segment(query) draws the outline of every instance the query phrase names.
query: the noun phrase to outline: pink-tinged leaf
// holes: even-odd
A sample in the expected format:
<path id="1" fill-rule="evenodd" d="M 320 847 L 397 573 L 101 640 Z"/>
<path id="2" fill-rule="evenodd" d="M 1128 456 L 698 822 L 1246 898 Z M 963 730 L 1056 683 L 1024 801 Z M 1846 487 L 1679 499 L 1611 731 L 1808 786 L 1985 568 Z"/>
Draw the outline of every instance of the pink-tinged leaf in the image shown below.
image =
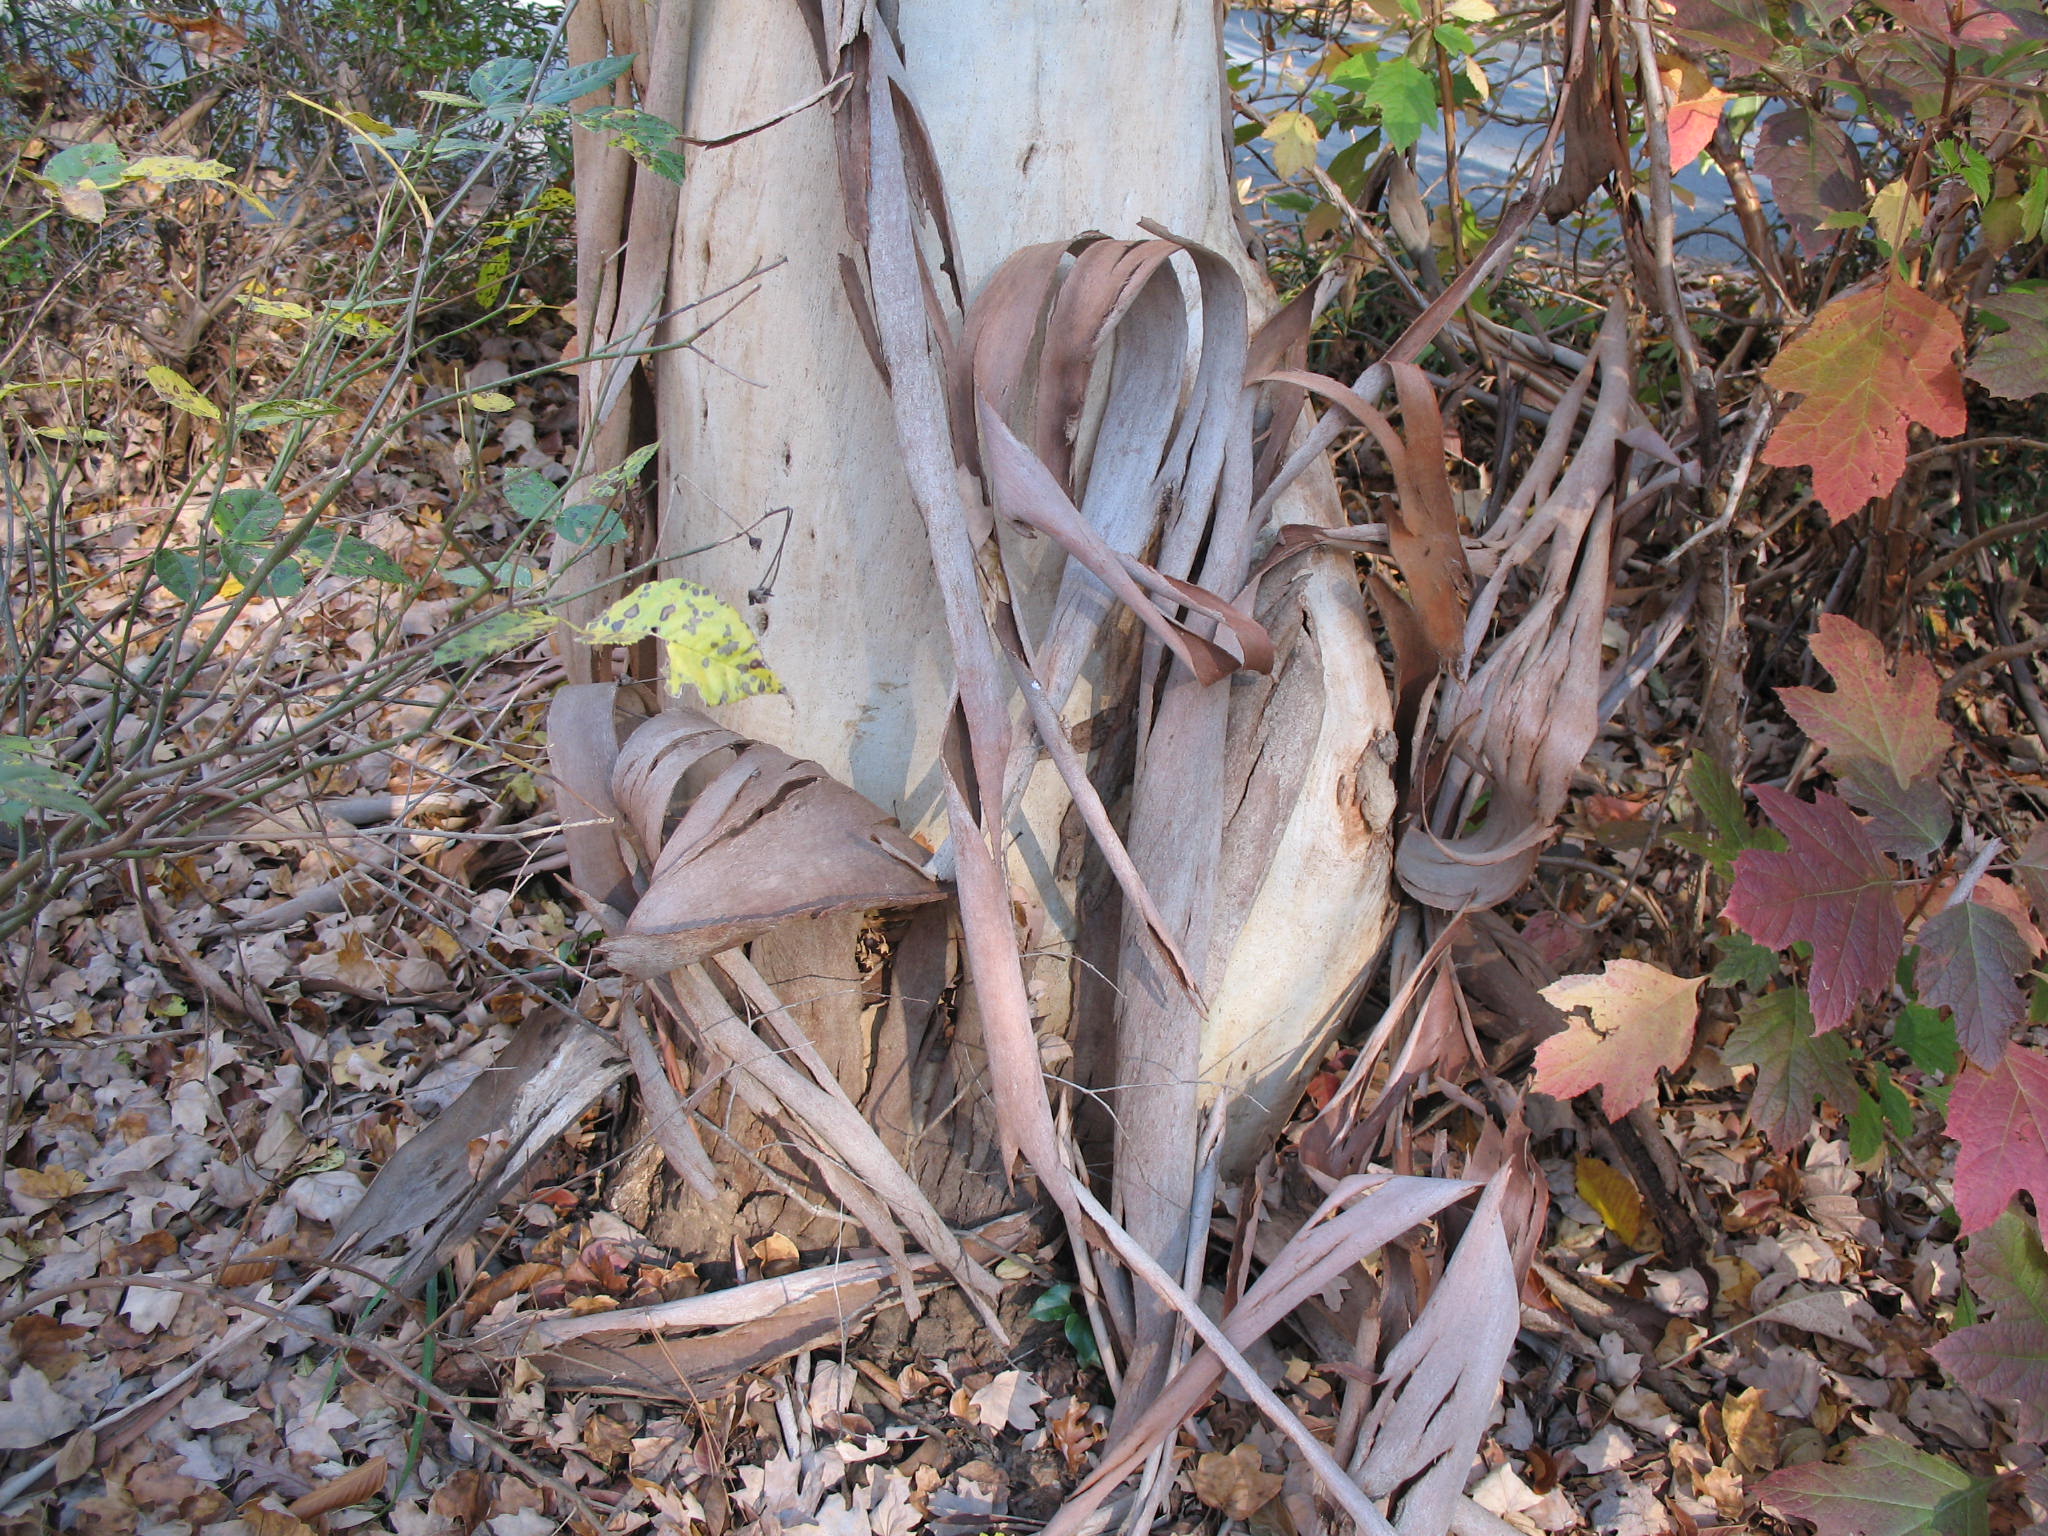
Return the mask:
<path id="1" fill-rule="evenodd" d="M 2048 290 L 2033 285 L 2026 289 L 2015 289 L 1982 301 L 1977 310 L 2003 321 L 2007 329 L 1995 334 L 1986 334 L 1978 344 L 1967 376 L 2000 397 L 2022 400 L 2048 390 Z"/>
<path id="2" fill-rule="evenodd" d="M 1785 107 L 1764 123 L 1754 155 L 1754 170 L 1771 180 L 1774 200 L 1801 247 L 1812 257 L 1825 253 L 1839 237 L 1838 231 L 1824 227 L 1830 214 L 1862 211 L 1864 204 L 1860 165 L 1853 143 L 1838 125 L 1801 107 Z"/>
<path id="3" fill-rule="evenodd" d="M 2020 1437 L 2035 1443 L 2048 1438 L 2048 1259 L 2033 1222 L 2015 1209 L 2007 1209 L 1989 1229 L 1971 1238 L 1965 1260 L 1965 1275 L 1989 1321 L 1961 1328 L 1930 1352 L 1961 1383 L 1980 1396 L 2007 1402 L 2013 1409 Z"/>
<path id="4" fill-rule="evenodd" d="M 1773 387 L 1805 396 L 1774 432 L 1761 457 L 1779 467 L 1812 465 L 1814 491 L 1834 522 L 1844 521 L 1875 497 L 1889 493 L 1904 471 L 1911 425 L 1916 422 L 1943 436 L 1962 432 L 1968 424 L 1960 373 L 1953 358 L 1964 342 L 1960 323 L 1946 305 L 1903 282 L 1882 280 L 1838 297 L 1819 312 L 1807 329 L 1781 350 L 1764 375 Z"/>
<path id="5" fill-rule="evenodd" d="M 1799 988 L 1782 988 L 1757 998 L 1742 1010 L 1739 1022 L 1722 1047 L 1723 1060 L 1731 1065 L 1750 1064 L 1758 1068 L 1748 1105 L 1749 1122 L 1764 1132 L 1776 1150 L 1783 1154 L 1800 1145 L 1811 1128 L 1816 1098 L 1823 1098 L 1845 1111 L 1856 1104 L 1857 1086 L 1848 1045 L 1841 1034 L 1817 1035 L 1806 996 Z"/>
<path id="6" fill-rule="evenodd" d="M 1851 1441 L 1840 1463 L 1812 1462 L 1776 1471 L 1757 1490 L 1763 1506 L 1781 1517 L 1813 1521 L 1821 1536 L 1981 1536 L 1987 1527 L 1986 1496 L 1991 1481 L 1975 1479 L 1952 1463 L 1886 1438 L 1869 1437 Z"/>
<path id="7" fill-rule="evenodd" d="M 1890 982 L 1904 946 L 1904 926 L 1894 900 L 1897 867 L 1878 849 L 1865 826 L 1842 799 L 1825 793 L 1806 803 L 1770 786 L 1756 786 L 1757 800 L 1789 842 L 1785 852 L 1745 851 L 1736 862 L 1735 882 L 1723 916 L 1761 943 L 1781 951 L 1802 940 L 1814 948 L 1808 988 L 1816 1024 L 1823 1034 L 1848 1024 L 1860 999 L 1878 995 Z"/>
<path id="8" fill-rule="evenodd" d="M 1932 778 L 1955 737 L 1938 713 L 1941 684 L 1924 656 L 1902 655 L 1895 677 L 1889 669 L 1882 642 L 1847 618 L 1827 613 L 1810 643 L 1813 654 L 1837 684 L 1833 692 L 1801 687 L 1779 689 L 1779 696 L 1804 732 L 1827 752 L 1826 765 L 1842 785 L 1845 798 L 1875 819 L 1874 832 L 1882 847 L 1906 857 L 1920 858 L 1947 837 L 1951 808 Z"/>
<path id="9" fill-rule="evenodd" d="M 1570 1017 L 1567 1030 L 1540 1043 L 1536 1056 L 1536 1086 L 1543 1092 L 1566 1098 L 1600 1087 L 1604 1112 L 1614 1121 L 1655 1094 L 1657 1070 L 1681 1066 L 1691 1048 L 1698 1013 L 1697 993 L 1705 978 L 1680 978 L 1636 960 L 1611 960 L 1602 975 L 1568 975 L 1540 990 L 1543 997 Z"/>
<path id="10" fill-rule="evenodd" d="M 1958 1142 L 1954 1205 L 1963 1232 L 1976 1232 L 1993 1224 L 2020 1190 L 2031 1193 L 2039 1210 L 2048 1210 L 2048 1054 L 2012 1044 L 1995 1067 L 1988 1070 L 1966 1063 L 1955 1083 L 1949 1099 L 1946 1132 Z"/>
<path id="11" fill-rule="evenodd" d="M 1965 900 L 1945 908 L 1927 920 L 1919 934 L 1920 955 L 1914 975 L 1922 1002 L 1951 1009 L 1960 1045 L 1979 1066 L 1996 1065 L 2013 1030 L 2026 1015 L 2025 997 L 2016 979 L 2031 970 L 2032 950 L 2010 917 L 1983 903 Z"/>
<path id="12" fill-rule="evenodd" d="M 2013 858 L 2011 869 L 2020 880 L 2037 913 L 2048 918 L 2048 824 L 2036 827 L 2019 853 Z"/>
<path id="13" fill-rule="evenodd" d="M 1729 96 L 1715 87 L 1699 66 L 1681 58 L 1661 60 L 1659 72 L 1667 103 L 1666 124 L 1671 172 L 1677 174 L 1692 164 L 1711 141 Z"/>
<path id="14" fill-rule="evenodd" d="M 2011 38 L 2018 31 L 2017 21 L 1980 0 L 1879 0 L 1882 6 L 1913 30 L 1947 48 L 1969 45 L 1993 47 Z"/>
<path id="15" fill-rule="evenodd" d="M 1724 51 L 1741 61 L 1759 64 L 1769 59 L 1775 45 L 1770 29 L 1770 8 L 1767 0 L 1672 0 L 1674 30 L 1703 46 Z"/>

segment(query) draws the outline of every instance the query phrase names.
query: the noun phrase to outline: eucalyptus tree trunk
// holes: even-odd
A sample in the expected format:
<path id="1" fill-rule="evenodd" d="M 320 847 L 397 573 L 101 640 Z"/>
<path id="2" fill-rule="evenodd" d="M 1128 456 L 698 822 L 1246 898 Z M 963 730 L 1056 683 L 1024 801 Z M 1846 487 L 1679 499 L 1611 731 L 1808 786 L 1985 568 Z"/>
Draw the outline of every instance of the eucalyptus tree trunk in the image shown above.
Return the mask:
<path id="1" fill-rule="evenodd" d="M 1319 547 L 1255 575 L 1278 524 L 1343 522 L 1328 468 L 1320 463 L 1253 520 L 1249 450 L 1231 448 L 1205 494 L 1241 514 L 1234 533 L 1171 531 L 1185 483 L 1154 472 L 1206 389 L 1252 433 L 1247 367 L 1298 367 L 1306 306 L 1230 366 L 1199 373 L 1194 340 L 1162 372 L 1145 339 L 1192 330 L 1222 360 L 1237 286 L 1254 331 L 1280 308 L 1236 214 L 1219 5 L 1151 0 L 905 0 L 865 13 L 848 0 L 583 0 L 571 20 L 573 56 L 638 55 L 615 99 L 666 118 L 698 143 L 679 188 L 585 135 L 578 145 L 580 323 L 585 354 L 659 346 L 650 358 L 586 363 L 582 384 L 591 472 L 658 440 L 640 554 L 711 589 L 746 614 L 785 690 L 713 710 L 721 726 L 822 766 L 934 849 L 940 878 L 962 870 L 959 781 L 972 778 L 1006 867 L 1030 1017 L 1057 1111 L 1113 1128 L 1112 1202 L 1126 1227 L 1178 1277 L 1208 1136 L 1226 1178 L 1264 1152 L 1377 953 L 1391 920 L 1392 712 L 1349 555 Z M 1139 280 L 1092 365 L 1069 451 L 1071 491 L 1087 520 L 1106 524 L 1135 509 L 1136 547 L 1120 550 L 1254 608 L 1275 653 L 1267 670 L 1206 682 L 1170 655 L 1076 568 L 1062 542 L 1020 536 L 1015 508 L 960 470 L 960 499 L 979 530 L 979 613 L 963 614 L 934 557 L 933 486 L 906 469 L 906 397 L 928 359 L 889 330 L 875 187 L 899 150 L 920 174 L 920 148 L 846 138 L 883 63 L 901 55 L 894 87 L 921 118 L 950 228 L 927 197 L 910 211 L 950 379 L 965 348 L 954 288 L 971 304 L 1016 252 L 1093 233 L 1132 243 L 1167 235 L 1187 248 L 1129 249 L 1174 278 Z M 1014 1128 L 981 1139 L 914 1114 L 986 1125 L 984 974 L 969 974 L 928 917 L 882 933 L 847 915 L 798 922 L 754 944 L 751 963 L 783 996 L 816 1049 L 951 1221 L 974 1220 L 1004 1200 Z M 1012 614 L 1030 658 L 1063 623 L 1069 671 L 1050 696 L 1136 876 L 1118 876 L 1055 764 L 1031 746 L 1020 666 L 1002 675 L 1019 749 L 998 751 L 958 664 L 960 626 Z M 1134 477 L 1129 439 L 1100 425 L 1112 411 L 1144 415 L 1127 384 L 1147 367 L 1164 436 Z M 1126 1294 L 1109 1307 L 1129 1360 L 1156 1377 L 1162 1314 Z M 912 1096 L 884 1068 L 922 1049 L 953 1054 Z M 728 138 L 827 88 L 849 58 L 865 69 L 759 132 Z M 1300 394 L 1263 428 L 1270 449 L 1294 436 Z M 962 701 L 971 741 L 949 771 L 946 738 Z M 603 681 L 609 657 L 579 649 L 571 675 Z M 713 1161 L 751 1191 L 760 1179 L 712 1144 Z M 974 417 L 953 394 L 953 434 L 974 439 Z M 1199 611 L 1171 609 L 1168 620 L 1206 631 Z M 1060 1078 L 1095 1096 L 1073 1107 Z"/>

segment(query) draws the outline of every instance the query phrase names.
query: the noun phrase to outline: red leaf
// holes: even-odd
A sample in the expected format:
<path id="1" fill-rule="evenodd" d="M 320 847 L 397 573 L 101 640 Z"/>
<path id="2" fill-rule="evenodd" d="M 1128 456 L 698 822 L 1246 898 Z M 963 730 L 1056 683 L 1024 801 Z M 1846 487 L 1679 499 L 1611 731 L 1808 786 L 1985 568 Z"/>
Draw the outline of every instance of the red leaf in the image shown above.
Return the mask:
<path id="1" fill-rule="evenodd" d="M 1959 1143 L 1955 1179 L 1955 1205 L 1962 1230 L 1967 1233 L 1990 1226 L 2022 1188 L 2032 1194 L 2039 1209 L 2048 1210 L 2048 1054 L 2012 1044 L 1992 1070 L 1966 1064 L 1955 1083 L 1949 1101 L 1946 1132 Z"/>
<path id="2" fill-rule="evenodd" d="M 1777 1515 L 1812 1520 L 1822 1536 L 1955 1536 L 1972 1528 L 1984 1530 L 1983 1506 L 1990 1483 L 1973 1478 L 1953 1464 L 1889 1439 L 1870 1437 L 1851 1442 L 1841 1463 L 1812 1462 L 1779 1470 L 1764 1481 L 1758 1493 L 1764 1506 Z"/>
<path id="3" fill-rule="evenodd" d="M 1890 492 L 1904 471 L 1910 425 L 1915 421 L 1942 435 L 1961 433 L 1967 424 L 1961 377 L 1953 356 L 1964 343 L 1960 323 L 1945 305 L 1905 283 L 1885 281 L 1847 293 L 1827 305 L 1800 336 L 1783 348 L 1764 374 L 1770 385 L 1806 396 L 1776 429 L 1762 456 L 1766 462 L 1783 467 L 1813 465 L 1814 491 L 1834 522 L 1844 521 L 1874 497 Z"/>
<path id="4" fill-rule="evenodd" d="M 1953 732 L 1939 717 L 1940 682 L 1925 657 L 1902 655 L 1894 678 L 1879 639 L 1840 615 L 1826 614 L 1809 646 L 1837 685 L 1833 692 L 1801 687 L 1779 689 L 1779 696 L 1804 732 L 1827 751 L 1826 764 L 1850 802 L 1877 819 L 1880 844 L 1901 856 L 1920 858 L 1945 839 L 1951 818 L 1948 802 L 1931 779 L 1953 741 Z"/>
<path id="5" fill-rule="evenodd" d="M 1775 202 L 1802 248 L 1812 257 L 1825 253 L 1839 237 L 1839 232 L 1823 226 L 1830 213 L 1861 212 L 1864 205 L 1860 166 L 1854 146 L 1840 126 L 1801 107 L 1785 107 L 1764 123 L 1753 158 L 1755 170 L 1771 180 Z"/>
<path id="6" fill-rule="evenodd" d="M 1569 975 L 1541 989 L 1542 997 L 1571 1016 L 1567 1030 L 1540 1043 L 1536 1055 L 1536 1086 L 1545 1093 L 1567 1098 L 1600 1087 L 1603 1111 L 1614 1121 L 1655 1094 L 1658 1068 L 1677 1069 L 1691 1049 L 1697 1017 L 1697 993 L 1705 978 L 1680 978 L 1637 960 L 1610 960 L 1602 975 Z"/>
<path id="7" fill-rule="evenodd" d="M 1969 1284 L 1991 1320 L 1958 1330 L 1930 1351 L 1956 1379 L 1979 1395 L 2012 1403 L 2021 1439 L 2037 1442 L 2048 1437 L 2048 1257 L 2030 1219 L 2009 1208 L 1991 1228 L 1971 1239 L 1964 1263 Z"/>
<path id="8" fill-rule="evenodd" d="M 1770 29 L 1770 14 L 1767 0 L 1673 0 L 1673 28 L 1704 46 L 1721 49 L 1739 60 L 1760 64 L 1769 59 L 1775 46 Z"/>
<path id="9" fill-rule="evenodd" d="M 1904 946 L 1904 928 L 1893 897 L 1897 868 L 1874 844 L 1866 827 L 1840 797 L 1824 794 L 1806 803 L 1770 786 L 1756 786 L 1757 800 L 1788 840 L 1787 851 L 1745 850 L 1737 860 L 1734 886 L 1724 916 L 1763 945 L 1782 950 L 1801 940 L 1814 946 L 1809 988 L 1816 1025 L 1823 1034 L 1847 1024 L 1860 998 L 1878 995 L 1890 982 Z"/>
<path id="10" fill-rule="evenodd" d="M 2009 916 L 1977 901 L 1961 901 L 1928 918 L 1919 935 L 1920 955 L 1914 974 L 1921 1000 L 1932 1006 L 1948 1006 L 1955 1018 L 1958 1042 L 1979 1065 L 1996 1064 L 2014 1027 L 2026 1016 L 2025 998 L 2015 980 L 2032 969 L 2032 949 Z"/>

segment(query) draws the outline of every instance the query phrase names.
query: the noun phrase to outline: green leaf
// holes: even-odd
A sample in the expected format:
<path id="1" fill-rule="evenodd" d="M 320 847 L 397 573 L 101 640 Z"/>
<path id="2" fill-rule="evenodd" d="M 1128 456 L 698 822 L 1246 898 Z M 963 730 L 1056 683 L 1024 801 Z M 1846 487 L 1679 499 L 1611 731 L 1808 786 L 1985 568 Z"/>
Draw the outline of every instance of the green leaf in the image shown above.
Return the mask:
<path id="1" fill-rule="evenodd" d="M 623 519 L 617 511 L 599 503 L 580 503 L 563 509 L 555 519 L 554 526 L 558 534 L 572 542 L 602 546 L 622 541 L 629 536 Z"/>
<path id="2" fill-rule="evenodd" d="M 127 161 L 116 145 L 100 142 L 88 142 L 67 148 L 50 157 L 43 165 L 41 175 L 48 180 L 64 188 L 75 187 L 81 182 L 106 190 L 120 185 L 127 170 Z"/>
<path id="3" fill-rule="evenodd" d="M 305 578 L 298 566 L 288 561 L 281 562 L 259 578 L 258 573 L 271 552 L 266 546 L 229 543 L 223 547 L 222 554 L 230 575 L 247 587 L 253 587 L 257 596 L 268 598 L 289 598 L 304 590 Z"/>
<path id="4" fill-rule="evenodd" d="M 246 545 L 260 543 L 272 537 L 287 512 L 284 502 L 273 493 L 259 488 L 244 488 L 221 492 L 211 511 L 211 521 L 228 542 Z"/>
<path id="5" fill-rule="evenodd" d="M 537 70 L 535 62 L 527 59 L 502 58 L 489 61 L 472 72 L 468 80 L 470 94 L 486 105 L 500 105 L 515 101 L 523 97 Z"/>
<path id="6" fill-rule="evenodd" d="M 106 827 L 106 822 L 78 790 L 77 782 L 70 770 L 41 760 L 52 750 L 48 745 L 18 736 L 0 736 L 0 820 L 20 829 L 27 815 L 36 808 L 87 817 L 95 826 Z"/>
<path id="7" fill-rule="evenodd" d="M 556 615 L 533 609 L 509 609 L 492 615 L 436 648 L 433 659 L 444 664 L 466 664 L 489 659 L 529 643 L 552 630 L 559 621 Z"/>
<path id="8" fill-rule="evenodd" d="M 309 533 L 296 552 L 302 563 L 323 573 L 347 577 L 366 577 L 393 584 L 403 584 L 408 578 L 402 566 L 378 547 L 362 539 L 325 528 L 316 528 Z"/>
<path id="9" fill-rule="evenodd" d="M 1940 1010 L 1917 1003 L 1902 1006 L 1893 1024 L 1893 1042 L 1920 1071 L 1954 1076 L 1959 1066 L 1959 1048 L 1954 1021 Z"/>
<path id="10" fill-rule="evenodd" d="M 1686 772 L 1686 788 L 1709 828 L 1706 835 L 1680 832 L 1668 834 L 1674 843 L 1706 858 L 1720 874 L 1730 873 L 1738 856 L 1747 850 L 1782 851 L 1787 846 L 1784 837 L 1772 828 L 1751 826 L 1740 789 L 1706 752 L 1695 752 Z"/>
<path id="11" fill-rule="evenodd" d="M 1868 1437 L 1851 1441 L 1840 1463 L 1808 1463 L 1774 1472 L 1759 1489 L 1762 1504 L 1776 1515 L 1814 1521 L 1821 1536 L 1989 1536 L 1987 1493 L 1994 1481 L 1974 1478 L 1951 1463 L 1886 1438 Z"/>
<path id="12" fill-rule="evenodd" d="M 1092 1329 L 1084 1313 L 1076 1310 L 1068 1312 L 1063 1327 L 1063 1331 L 1076 1356 L 1077 1363 L 1084 1368 L 1092 1368 L 1100 1365 L 1100 1355 Z"/>
<path id="13" fill-rule="evenodd" d="M 1886 1122 L 1894 1133 L 1902 1140 L 1910 1136 L 1914 1129 L 1912 1103 L 1895 1083 L 1888 1068 L 1881 1063 L 1872 1063 L 1872 1070 L 1877 1089 L 1876 1101 Z"/>
<path id="14" fill-rule="evenodd" d="M 1370 51 L 1364 50 L 1350 54 L 1332 69 L 1327 78 L 1332 85 L 1346 90 L 1363 91 L 1368 89 L 1380 66 L 1379 58 Z"/>
<path id="15" fill-rule="evenodd" d="M 631 68 L 636 55 L 627 54 L 593 60 L 550 73 L 535 92 L 533 99 L 536 105 L 565 106 L 578 99 L 604 88 Z"/>
<path id="16" fill-rule="evenodd" d="M 435 104 L 467 109 L 480 107 L 483 103 L 471 97 L 459 94 L 435 90 L 419 90 L 414 93 L 419 98 Z"/>
<path id="17" fill-rule="evenodd" d="M 1844 1108 L 1861 1098 L 1853 1076 L 1849 1046 L 1839 1033 L 1817 1034 L 1805 992 L 1788 986 L 1758 998 L 1742 1011 L 1739 1022 L 1722 1048 L 1724 1062 L 1757 1066 L 1748 1108 L 1749 1119 L 1781 1154 L 1797 1146 L 1810 1131 L 1817 1097 Z"/>
<path id="18" fill-rule="evenodd" d="M 508 504 L 516 513 L 530 521 L 552 519 L 559 509 L 561 497 L 560 490 L 533 468 L 516 467 L 506 471 L 501 482 L 501 488 Z"/>
<path id="19" fill-rule="evenodd" d="M 1416 144 L 1426 126 L 1436 121 L 1438 110 L 1436 83 L 1415 63 L 1403 56 L 1386 62 L 1376 72 L 1363 98 L 1364 105 L 1376 110 L 1390 145 L 1405 152 Z"/>
<path id="20" fill-rule="evenodd" d="M 693 686 L 707 705 L 716 706 L 746 696 L 781 691 L 782 684 L 760 656 L 756 639 L 737 612 L 709 590 L 684 578 L 650 582 L 604 611 L 586 633 L 597 643 L 626 644 L 651 636 L 665 642 L 665 683 L 672 694 Z"/>
<path id="21" fill-rule="evenodd" d="M 210 599 L 219 588 L 224 572 L 195 550 L 166 549 L 158 551 L 152 563 L 155 578 L 176 598 L 186 605 L 196 605 Z"/>
<path id="22" fill-rule="evenodd" d="M 1759 990 L 1778 974 L 1780 963 L 1778 953 L 1759 944 L 1747 934 L 1737 930 L 1714 940 L 1720 958 L 1709 978 L 1711 984 L 1754 992 Z"/>
<path id="23" fill-rule="evenodd" d="M 1851 1159 L 1858 1164 L 1869 1162 L 1878 1156 L 1884 1146 L 1884 1114 L 1877 1100 L 1859 1087 L 1855 1095 L 1855 1103 L 1847 1118 L 1847 1126 Z"/>
<path id="24" fill-rule="evenodd" d="M 289 398 L 264 402 L 237 413 L 240 423 L 247 428 L 262 429 L 296 422 L 317 420 L 337 414 L 339 408 L 319 400 Z"/>
<path id="25" fill-rule="evenodd" d="M 1074 1285 L 1062 1282 L 1048 1287 L 1032 1304 L 1028 1311 L 1029 1317 L 1039 1321 L 1056 1321 L 1071 1315 L 1074 1309 Z"/>

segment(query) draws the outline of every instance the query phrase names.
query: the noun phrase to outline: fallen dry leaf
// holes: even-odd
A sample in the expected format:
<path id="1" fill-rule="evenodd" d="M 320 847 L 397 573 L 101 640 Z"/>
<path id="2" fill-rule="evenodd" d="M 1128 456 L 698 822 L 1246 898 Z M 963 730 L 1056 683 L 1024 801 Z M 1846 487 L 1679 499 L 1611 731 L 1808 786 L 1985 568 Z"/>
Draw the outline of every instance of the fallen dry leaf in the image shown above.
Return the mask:
<path id="1" fill-rule="evenodd" d="M 1264 1471 L 1258 1448 L 1245 1442 L 1227 1453 L 1214 1451 L 1201 1455 L 1189 1477 L 1196 1496 L 1207 1506 L 1223 1513 L 1228 1519 L 1247 1521 L 1282 1491 L 1285 1477 Z"/>

